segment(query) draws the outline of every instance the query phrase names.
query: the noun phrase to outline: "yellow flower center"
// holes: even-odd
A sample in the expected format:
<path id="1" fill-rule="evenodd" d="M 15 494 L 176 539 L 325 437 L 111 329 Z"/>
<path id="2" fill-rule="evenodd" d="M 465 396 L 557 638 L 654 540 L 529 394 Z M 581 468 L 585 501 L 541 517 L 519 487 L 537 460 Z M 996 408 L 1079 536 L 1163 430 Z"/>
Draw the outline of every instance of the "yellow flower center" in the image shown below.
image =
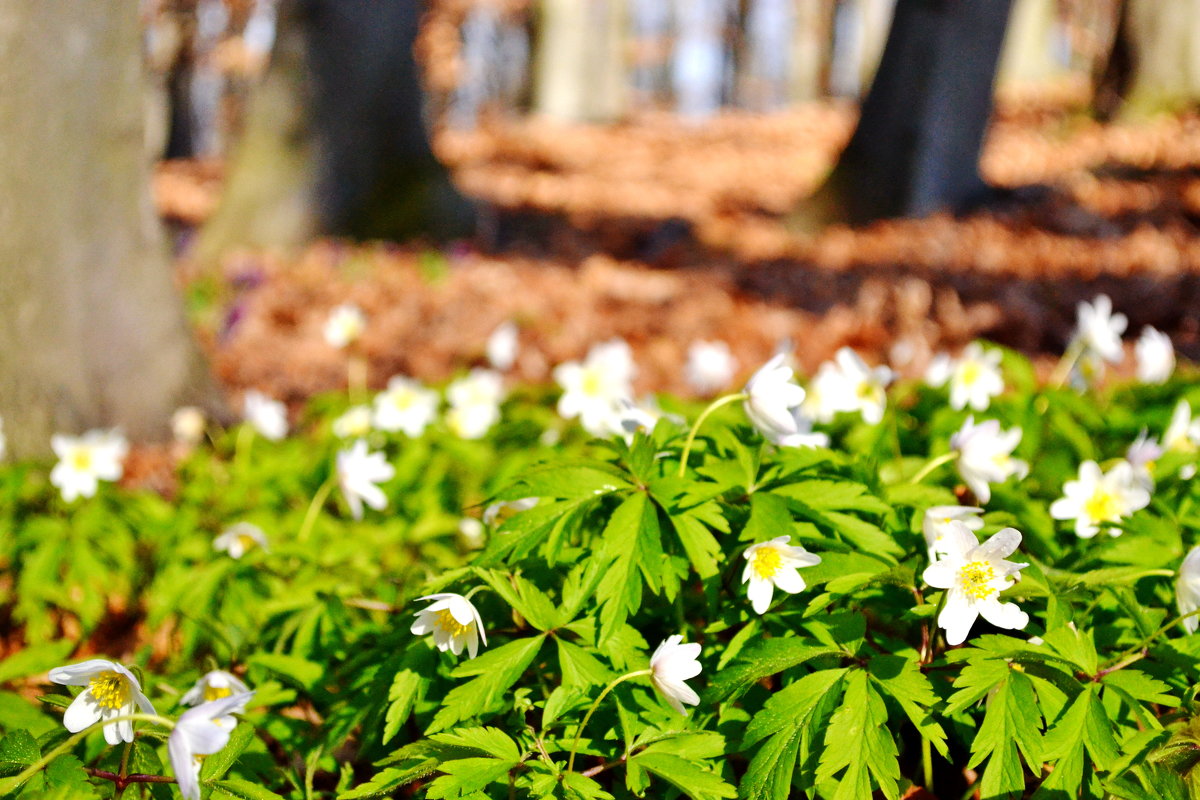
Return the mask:
<path id="1" fill-rule="evenodd" d="M 962 383 L 969 386 L 974 384 L 979 379 L 981 372 L 981 368 L 979 364 L 972 360 L 967 360 L 961 365 L 959 376 Z"/>
<path id="2" fill-rule="evenodd" d="M 233 692 L 232 687 L 219 687 L 209 684 L 204 687 L 203 695 L 205 702 L 209 702 L 231 696 Z"/>
<path id="3" fill-rule="evenodd" d="M 247 552 L 254 548 L 258 543 L 255 538 L 247 534 L 238 534 L 237 540 L 243 551 Z"/>
<path id="4" fill-rule="evenodd" d="M 582 376 L 581 387 L 582 392 L 587 396 L 597 396 L 602 394 L 604 386 L 603 380 L 601 375 L 596 369 L 585 369 Z"/>
<path id="5" fill-rule="evenodd" d="M 770 546 L 757 549 L 752 558 L 752 568 L 757 577 L 764 580 L 771 579 L 780 569 L 782 565 L 782 554 L 778 548 Z"/>
<path id="6" fill-rule="evenodd" d="M 881 392 L 880 388 L 869 382 L 864 381 L 857 386 L 857 396 L 861 399 L 877 402 Z"/>
<path id="7" fill-rule="evenodd" d="M 88 472 L 92 470 L 93 459 L 90 449 L 86 448 L 79 448 L 74 451 L 70 457 L 70 461 L 74 469 L 79 472 Z"/>
<path id="8" fill-rule="evenodd" d="M 1098 487 L 1093 494 L 1084 504 L 1084 511 L 1090 519 L 1098 521 L 1115 521 L 1120 519 L 1120 505 L 1117 498 L 1102 487 Z"/>
<path id="9" fill-rule="evenodd" d="M 131 687 L 127 678 L 116 671 L 104 671 L 93 677 L 89 683 L 88 689 L 98 705 L 102 708 L 114 710 L 121 709 L 129 704 L 131 693 Z"/>
<path id="10" fill-rule="evenodd" d="M 975 561 L 965 565 L 959 570 L 958 577 L 959 585 L 964 594 L 968 597 L 975 600 L 984 600 L 997 592 L 991 584 L 995 577 L 994 570 L 990 563 L 983 561 Z"/>
<path id="11" fill-rule="evenodd" d="M 464 625 L 455 618 L 449 609 L 442 609 L 437 614 L 435 620 L 435 624 L 441 629 L 453 637 L 462 635 L 471 631 L 475 628 L 475 624 L 474 620 Z"/>

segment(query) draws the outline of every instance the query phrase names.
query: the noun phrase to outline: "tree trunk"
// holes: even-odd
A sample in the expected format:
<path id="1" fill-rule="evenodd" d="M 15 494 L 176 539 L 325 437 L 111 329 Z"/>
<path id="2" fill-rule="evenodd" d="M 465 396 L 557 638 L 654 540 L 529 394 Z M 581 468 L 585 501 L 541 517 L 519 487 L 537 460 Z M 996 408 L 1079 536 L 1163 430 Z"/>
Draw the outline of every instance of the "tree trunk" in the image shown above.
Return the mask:
<path id="1" fill-rule="evenodd" d="M 47 454 L 51 433 L 117 425 L 137 440 L 167 435 L 171 413 L 184 403 L 215 404 L 216 394 L 185 321 L 150 198 L 143 111 L 145 87 L 137 3 L 98 3 L 93 0 L 5 0 L 0 8 L 0 78 L 6 90 L 0 113 L 0 275 L 0 411 L 13 458 Z"/>
<path id="2" fill-rule="evenodd" d="M 624 59 L 625 23 L 624 3 L 619 0 L 540 0 L 537 5 L 537 32 L 534 50 L 534 112 L 559 120 L 571 122 L 610 122 L 625 114 L 628 103 Z"/>
<path id="3" fill-rule="evenodd" d="M 1166 111 L 1172 112 L 1195 104 L 1200 95 L 1200 0 L 1129 0 L 1127 27 L 1134 65 L 1132 83 L 1122 113 L 1126 115 L 1143 115 Z"/>
<path id="4" fill-rule="evenodd" d="M 961 210 L 987 197 L 990 191 L 978 173 L 978 160 L 992 108 L 993 82 L 1012 0 L 900 0 L 877 74 L 866 99 L 855 133 L 825 185 L 792 216 L 793 227 L 812 230 L 834 222 L 861 224 L 881 218 L 923 216 L 942 209 Z"/>
<path id="5" fill-rule="evenodd" d="M 447 170 L 435 159 L 430 145 L 414 48 L 424 4 L 406 0 L 284 0 L 280 9 L 275 47 L 267 76 L 252 98 L 245 133 L 237 148 L 229 184 L 219 210 L 203 233 L 196 259 L 211 264 L 222 253 L 239 246 L 291 249 L 319 234 L 365 238 L 401 239 L 424 235 L 442 240 L 471 234 L 474 227 L 474 208 L 452 185 Z"/>

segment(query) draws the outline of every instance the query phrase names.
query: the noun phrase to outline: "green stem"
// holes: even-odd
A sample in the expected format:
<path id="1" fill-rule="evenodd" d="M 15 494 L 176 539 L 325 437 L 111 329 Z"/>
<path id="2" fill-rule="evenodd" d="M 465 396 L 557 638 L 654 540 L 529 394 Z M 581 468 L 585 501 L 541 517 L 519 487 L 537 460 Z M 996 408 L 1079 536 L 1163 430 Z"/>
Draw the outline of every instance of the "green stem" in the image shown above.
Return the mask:
<path id="1" fill-rule="evenodd" d="M 604 698 L 618 685 L 627 680 L 634 678 L 652 674 L 654 670 L 646 669 L 628 673 L 617 678 L 605 687 L 593 703 L 580 724 L 569 754 L 567 770 L 572 771 L 576 754 L 582 734 L 588 722 Z"/>
<path id="2" fill-rule="evenodd" d="M 1143 639 L 1138 645 L 1125 651 L 1118 660 L 1114 663 L 1114 667 L 1101 670 L 1101 674 L 1105 674 L 1109 671 L 1115 671 L 1116 665 L 1126 666 L 1124 660 L 1147 649 L 1152 642 L 1175 626 L 1192 617 L 1200 615 L 1200 608 L 1179 616 L 1166 623 L 1153 633 Z M 1164 570 L 1169 576 L 1175 573 Z"/>
<path id="3" fill-rule="evenodd" d="M 328 497 L 336 481 L 336 476 L 331 475 L 316 492 L 308 508 L 297 538 L 299 542 L 306 542 L 309 536 L 321 509 Z"/>
<path id="4" fill-rule="evenodd" d="M 151 714 L 135 713 L 98 721 L 71 736 L 16 775 L 0 781 L 0 796 L 9 795 L 57 757 L 71 748 L 93 731 L 106 725 L 129 721 L 142 721 L 160 725 L 170 729 L 174 728 L 175 723 L 167 718 Z"/>
<path id="5" fill-rule="evenodd" d="M 912 485 L 920 483 L 925 478 L 942 465 L 949 463 L 957 459 L 960 454 L 956 451 L 951 451 L 933 459 L 928 463 L 907 482 Z"/>
<path id="6" fill-rule="evenodd" d="M 718 409 L 729 404 L 747 399 L 748 395 L 744 393 L 736 393 L 719 398 L 711 403 L 699 416 L 689 432 L 682 454 L 678 477 L 684 477 L 690 454 L 698 431 L 707 418 Z"/>
<path id="7" fill-rule="evenodd" d="M 934 790 L 932 763 L 932 754 L 930 741 L 922 735 L 922 759 L 924 778 L 924 788 L 928 793 L 932 795 Z"/>

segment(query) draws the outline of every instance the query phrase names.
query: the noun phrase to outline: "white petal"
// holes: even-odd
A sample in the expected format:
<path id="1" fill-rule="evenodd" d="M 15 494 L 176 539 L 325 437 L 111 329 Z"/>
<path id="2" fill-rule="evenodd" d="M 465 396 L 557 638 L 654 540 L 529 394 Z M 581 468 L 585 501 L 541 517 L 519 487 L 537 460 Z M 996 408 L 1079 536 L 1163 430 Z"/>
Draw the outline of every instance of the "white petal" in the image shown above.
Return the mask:
<path id="1" fill-rule="evenodd" d="M 1030 619 L 1014 602 L 1002 603 L 994 598 L 978 603 L 977 607 L 981 615 L 990 623 L 998 627 L 1006 629 L 1023 629 Z"/>
<path id="2" fill-rule="evenodd" d="M 76 733 L 101 720 L 101 715 L 89 691 L 84 691 L 75 698 L 65 712 L 63 720 L 64 726 L 70 733 Z"/>
<path id="3" fill-rule="evenodd" d="M 64 685 L 86 686 L 96 674 L 106 671 L 115 671 L 117 665 L 110 661 L 102 659 L 92 659 L 77 664 L 62 666 L 50 670 L 48 678 L 51 682 Z"/>
<path id="4" fill-rule="evenodd" d="M 969 556 L 967 560 L 976 560 L 981 558 L 987 560 L 993 560 L 1005 558 L 1017 550 L 1022 540 L 1022 534 L 1014 528 L 1010 527 L 1001 530 L 994 534 L 986 541 L 975 548 L 973 553 Z"/>
<path id="5" fill-rule="evenodd" d="M 934 588 L 948 589 L 955 584 L 957 576 L 957 565 L 945 560 L 930 564 L 923 573 L 922 577 L 925 583 Z"/>
<path id="6" fill-rule="evenodd" d="M 773 585 L 771 581 L 755 577 L 752 577 L 747 591 L 747 596 L 750 600 L 754 611 L 760 615 L 764 614 L 768 609 L 770 605 L 773 593 Z"/>
<path id="7" fill-rule="evenodd" d="M 774 584 L 781 590 L 789 594 L 796 594 L 802 591 L 806 588 L 806 583 L 797 570 L 793 567 L 784 566 L 779 569 L 773 578 Z"/>
<path id="8" fill-rule="evenodd" d="M 966 638 L 971 628 L 978 616 L 978 612 L 963 599 L 959 598 L 954 592 L 947 599 L 946 604 L 938 618 L 938 625 L 945 630 L 947 645 L 960 645 Z"/>
<path id="9" fill-rule="evenodd" d="M 187 800 L 200 800 L 200 789 L 196 774 L 193 769 L 194 755 L 189 751 L 184 737 L 180 731 L 173 731 L 172 735 L 168 737 L 168 753 L 172 768 L 182 795 Z"/>

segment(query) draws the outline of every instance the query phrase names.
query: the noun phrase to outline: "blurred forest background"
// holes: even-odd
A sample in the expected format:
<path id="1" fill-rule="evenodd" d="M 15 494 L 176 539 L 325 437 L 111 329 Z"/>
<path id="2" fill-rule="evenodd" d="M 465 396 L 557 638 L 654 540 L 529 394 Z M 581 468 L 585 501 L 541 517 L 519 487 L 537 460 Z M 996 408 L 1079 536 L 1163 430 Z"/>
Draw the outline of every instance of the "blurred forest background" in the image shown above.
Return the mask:
<path id="1" fill-rule="evenodd" d="M 37 309 L 0 324 L 0 375 L 25 375 L 22 358 L 58 363 L 87 377 L 0 387 L 0 410 L 48 407 L 30 432 L 84 427 L 108 418 L 153 420 L 160 431 L 170 409 L 195 395 L 209 364 L 227 391 L 256 387 L 294 403 L 346 380 L 341 356 L 320 343 L 320 324 L 334 304 L 354 300 L 373 321 L 362 343 L 372 386 L 399 372 L 437 381 L 481 360 L 486 337 L 500 322 L 515 320 L 523 331 L 519 378 L 545 382 L 552 364 L 579 356 L 591 342 L 619 334 L 633 343 L 641 365 L 638 389 L 687 392 L 677 374 L 688 344 L 699 338 L 728 340 L 744 366 L 761 361 L 783 341 L 801 342 L 800 365 L 809 369 L 846 343 L 916 375 L 934 352 L 983 335 L 1034 354 L 1060 352 L 1078 301 L 1108 291 L 1136 327 L 1150 323 L 1170 333 L 1184 355 L 1200 356 L 1200 116 L 1200 0 L 382 0 L 146 0 L 126 22 L 71 0 L 54 16 L 23 0 L 0 33 L 15 91 L 5 110 L 18 125 L 0 165 L 12 185 L 55 186 L 0 208 L 11 237 L 0 256 L 25 270 L 4 275 L 10 298 L 45 283 Z M 172 281 L 183 285 L 204 356 L 162 357 L 163 343 L 178 339 L 178 316 L 150 329 Z M 104 259 L 164 276 L 155 291 L 106 312 L 113 285 L 131 283 Z M 139 308 L 135 344 L 90 334 L 129 316 Z M 79 141 L 127 141 L 138 126 L 137 150 L 100 156 Z M 140 208 L 152 201 L 178 268 L 166 271 L 161 237 Z M 114 121 L 129 102 L 141 103 L 140 126 Z M 170 377 L 146 378 L 151 361 L 174 366 Z M 151 404 L 145 385 L 175 385 Z M 51 91 L 71 100 L 52 110 L 43 100 Z M 136 241 L 117 245 L 115 231 L 136 232 Z M 59 336 L 65 302 L 74 328 Z M 138 37 L 140 53 L 118 49 Z"/>

